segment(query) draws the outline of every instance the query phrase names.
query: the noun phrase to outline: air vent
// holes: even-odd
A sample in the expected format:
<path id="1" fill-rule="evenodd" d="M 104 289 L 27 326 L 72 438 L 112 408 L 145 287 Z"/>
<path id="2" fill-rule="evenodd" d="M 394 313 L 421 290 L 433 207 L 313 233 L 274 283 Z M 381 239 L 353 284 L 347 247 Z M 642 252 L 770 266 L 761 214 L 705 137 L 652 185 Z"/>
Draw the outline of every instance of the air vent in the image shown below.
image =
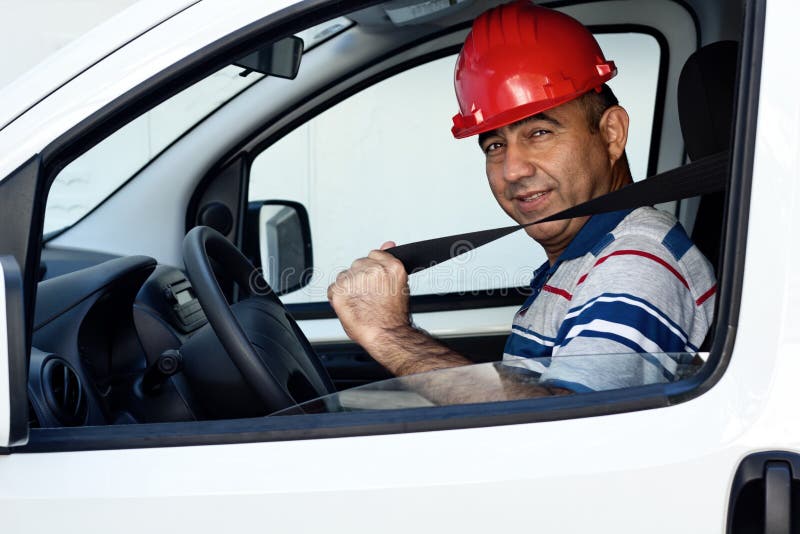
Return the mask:
<path id="1" fill-rule="evenodd" d="M 87 407 L 81 380 L 73 368 L 61 358 L 54 357 L 47 360 L 42 371 L 42 386 L 48 407 L 59 422 L 66 426 L 75 426 L 83 424 L 86 418 Z"/>

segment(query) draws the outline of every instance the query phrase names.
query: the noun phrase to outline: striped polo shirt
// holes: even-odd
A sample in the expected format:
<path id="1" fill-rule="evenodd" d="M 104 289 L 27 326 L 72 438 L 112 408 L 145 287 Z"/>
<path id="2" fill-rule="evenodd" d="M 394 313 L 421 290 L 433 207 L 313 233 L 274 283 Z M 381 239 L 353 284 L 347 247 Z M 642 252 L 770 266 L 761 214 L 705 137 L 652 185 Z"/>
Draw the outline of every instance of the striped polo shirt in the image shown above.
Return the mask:
<path id="1" fill-rule="evenodd" d="M 712 321 L 716 288 L 713 268 L 672 215 L 650 207 L 591 216 L 553 266 L 547 262 L 535 271 L 531 285 L 532 293 L 515 316 L 503 359 L 510 365 L 524 368 L 540 375 L 540 383 L 569 389 L 576 392 L 614 389 L 675 380 L 681 363 L 701 345 Z"/>

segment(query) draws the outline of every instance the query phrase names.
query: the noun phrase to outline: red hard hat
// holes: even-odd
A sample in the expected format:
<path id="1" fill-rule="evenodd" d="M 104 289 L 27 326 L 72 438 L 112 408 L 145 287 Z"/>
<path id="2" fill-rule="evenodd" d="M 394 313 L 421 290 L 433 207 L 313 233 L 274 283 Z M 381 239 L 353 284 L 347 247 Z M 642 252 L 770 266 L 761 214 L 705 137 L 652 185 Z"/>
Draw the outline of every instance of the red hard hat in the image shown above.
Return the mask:
<path id="1" fill-rule="evenodd" d="M 476 19 L 457 60 L 455 72 L 455 89 L 461 112 L 453 117 L 453 136 L 461 138 L 496 129 L 562 104 L 600 86 L 617 74 L 614 61 L 606 61 L 600 48 L 593 36 L 581 23 L 563 13 L 537 6 L 525 0 L 520 0 L 488 10 Z"/>

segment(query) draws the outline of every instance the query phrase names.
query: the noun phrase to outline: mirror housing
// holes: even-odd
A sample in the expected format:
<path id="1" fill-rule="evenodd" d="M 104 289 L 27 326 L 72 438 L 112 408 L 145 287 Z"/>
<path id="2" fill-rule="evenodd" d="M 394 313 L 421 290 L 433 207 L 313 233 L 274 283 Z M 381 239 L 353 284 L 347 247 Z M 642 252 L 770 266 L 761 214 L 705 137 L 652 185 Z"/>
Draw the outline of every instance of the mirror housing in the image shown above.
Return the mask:
<path id="1" fill-rule="evenodd" d="M 253 71 L 272 76 L 290 79 L 294 79 L 298 72 L 305 44 L 301 38 L 294 36 L 290 36 L 273 43 L 234 61 L 233 65 L 246 69 L 242 76 Z"/>
<path id="2" fill-rule="evenodd" d="M 313 263 L 310 228 L 307 211 L 301 203 L 281 200 L 263 201 L 258 209 L 258 231 L 259 257 L 264 278 L 278 296 L 297 290 L 309 284 L 312 274 Z"/>

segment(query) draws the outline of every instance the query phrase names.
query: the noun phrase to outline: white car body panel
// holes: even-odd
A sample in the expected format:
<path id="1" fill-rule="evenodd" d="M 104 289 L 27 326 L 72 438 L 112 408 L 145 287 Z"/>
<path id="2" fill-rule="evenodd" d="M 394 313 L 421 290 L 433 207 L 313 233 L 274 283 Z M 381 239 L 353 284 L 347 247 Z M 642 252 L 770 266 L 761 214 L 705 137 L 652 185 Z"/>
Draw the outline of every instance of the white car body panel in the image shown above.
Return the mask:
<path id="1" fill-rule="evenodd" d="M 37 106 L 34 113 L 25 113 L 3 129 L 0 138 L 0 150 L 5 156 L 0 167 L 0 175 L 5 176 L 53 140 L 106 104 L 195 51 L 205 46 L 245 25 L 291 4 L 282 0 L 231 3 L 205 0 L 186 9 L 181 16 L 172 18 L 154 28 L 96 65 L 89 75 L 79 75 Z M 18 85 L 13 83 L 10 90 Z"/>
<path id="2" fill-rule="evenodd" d="M 199 0 L 144 0 L 133 5 L 124 11 L 47 58 L 0 91 L 0 99 L 3 103 L 0 113 L 0 130 L 43 98 L 117 49 Z"/>
<path id="3" fill-rule="evenodd" d="M 698 399 L 671 408 L 587 419 L 454 431 L 294 442 L 114 451 L 15 455 L 0 459 L 0 511 L 34 532 L 50 525 L 50 518 L 34 513 L 46 500 L 61 522 L 80 524 L 83 532 L 100 532 L 108 520 L 134 508 L 143 509 L 165 530 L 179 528 L 208 533 L 220 527 L 248 530 L 267 522 L 278 531 L 308 531 L 345 524 L 357 503 L 360 523 L 347 529 L 368 532 L 380 523 L 382 532 L 401 532 L 413 527 L 471 532 L 529 530 L 528 520 L 545 531 L 676 532 L 723 532 L 727 493 L 735 464 L 748 452 L 800 443 L 797 426 L 778 432 L 763 420 L 766 399 L 752 373 L 768 379 L 775 371 L 773 362 L 755 362 L 742 358 L 713 390 Z M 133 521 L 114 527 L 120 532 L 135 532 L 143 525 Z M 685 513 L 662 514 L 669 504 L 679 506 Z M 54 484 L 53 473 L 68 484 Z M 782 403 L 783 417 L 792 404 Z M 571 513 L 580 502 L 581 514 Z M 528 510 L 532 518 L 516 512 Z"/>
<path id="4" fill-rule="evenodd" d="M 800 244 L 788 237 L 778 242 L 779 229 L 800 228 L 800 127 L 800 104 L 795 93 L 800 74 L 786 67 L 786 53 L 793 49 L 800 8 L 792 1 L 773 0 L 768 4 L 744 284 L 736 343 L 725 374 L 709 391 L 689 401 L 668 408 L 570 420 L 469 429 L 360 437 L 227 445 L 53 453 L 23 453 L 0 457 L 0 528 L 9 532 L 47 532 L 67 527 L 83 533 L 100 532 L 141 533 L 143 529 L 178 532 L 252 531 L 307 532 L 337 529 L 353 532 L 439 531 L 444 532 L 573 532 L 724 533 L 732 475 L 741 458 L 755 451 L 778 449 L 800 452 L 797 378 L 800 366 Z M 194 50 L 263 15 L 285 3 L 203 2 L 161 25 L 96 67 L 102 72 L 116 73 L 88 104 L 77 98 L 93 80 L 77 78 L 1 132 L 0 153 L 6 153 L 0 172 L 5 175 L 80 119 Z M 145 53 L 160 41 L 164 54 Z"/>

